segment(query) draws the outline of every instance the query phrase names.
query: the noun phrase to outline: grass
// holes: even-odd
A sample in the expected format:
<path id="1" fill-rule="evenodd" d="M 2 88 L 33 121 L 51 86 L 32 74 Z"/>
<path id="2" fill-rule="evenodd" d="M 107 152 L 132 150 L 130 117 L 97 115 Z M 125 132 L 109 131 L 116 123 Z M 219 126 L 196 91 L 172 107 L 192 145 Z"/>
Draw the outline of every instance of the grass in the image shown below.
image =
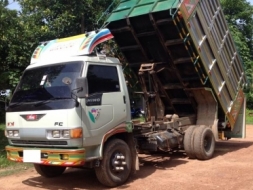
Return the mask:
<path id="1" fill-rule="evenodd" d="M 248 110 L 247 108 L 246 113 L 246 124 L 253 124 L 253 110 Z"/>
<path id="2" fill-rule="evenodd" d="M 0 177 L 3 176 L 10 175 L 17 172 L 22 171 L 26 169 L 32 165 L 30 164 L 20 163 L 12 162 L 14 161 L 9 161 L 6 157 L 6 155 L 5 146 L 8 145 L 8 141 L 4 134 L 5 125 L 4 124 L 0 124 Z"/>
<path id="3" fill-rule="evenodd" d="M 0 127 L 0 169 L 1 169 L 14 164 L 13 162 L 7 160 L 6 157 L 5 147 L 8 143 L 7 139 L 4 134 L 4 130 L 5 126 L 1 124 Z"/>

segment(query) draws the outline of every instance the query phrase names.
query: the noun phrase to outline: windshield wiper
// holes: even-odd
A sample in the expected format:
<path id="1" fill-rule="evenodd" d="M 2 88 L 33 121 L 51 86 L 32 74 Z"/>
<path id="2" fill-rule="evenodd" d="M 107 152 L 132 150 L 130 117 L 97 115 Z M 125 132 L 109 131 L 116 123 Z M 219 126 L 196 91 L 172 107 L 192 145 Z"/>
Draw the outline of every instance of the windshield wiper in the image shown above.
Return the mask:
<path id="1" fill-rule="evenodd" d="M 20 101 L 9 105 L 10 109 L 11 108 L 18 106 L 24 102 Z"/>
<path id="2" fill-rule="evenodd" d="M 38 106 L 49 103 L 50 102 L 54 100 L 59 100 L 68 99 L 72 99 L 69 97 L 70 98 L 64 97 L 52 97 L 52 98 L 45 100 L 40 101 L 34 104 L 34 106 Z"/>
<path id="3" fill-rule="evenodd" d="M 31 102 L 32 102 L 31 99 L 23 99 L 25 98 L 21 99 L 17 102 L 13 103 L 10 104 L 9 107 L 12 108 L 20 105 L 24 103 Z"/>

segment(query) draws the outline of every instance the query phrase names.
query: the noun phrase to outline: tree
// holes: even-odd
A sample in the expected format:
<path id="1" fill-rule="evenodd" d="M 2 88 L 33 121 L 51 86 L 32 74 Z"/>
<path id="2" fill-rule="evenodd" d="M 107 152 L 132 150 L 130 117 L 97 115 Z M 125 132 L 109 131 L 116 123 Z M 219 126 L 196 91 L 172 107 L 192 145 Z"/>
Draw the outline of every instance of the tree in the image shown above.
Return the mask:
<path id="1" fill-rule="evenodd" d="M 25 60 L 23 56 L 22 56 L 26 49 L 23 49 L 21 46 L 23 42 L 22 39 L 22 32 L 23 30 L 21 25 L 21 21 L 18 15 L 17 11 L 7 9 L 8 1 L 6 0 L 0 0 L 0 10 L 1 14 L 0 21 L 0 61 L 1 65 L 0 70 L 1 77 L 0 84 L 0 89 L 10 88 L 10 84 L 13 88 L 17 82 L 16 73 L 20 73 L 23 68 L 22 66 Z"/>
<path id="2" fill-rule="evenodd" d="M 105 11 L 111 2 L 111 0 L 71 0 L 73 1 L 65 0 L 52 0 L 48 1 L 40 0 L 16 0 L 20 3 L 22 10 L 21 15 L 23 19 L 28 21 L 29 24 L 33 24 L 33 27 L 37 27 L 41 32 L 42 35 L 39 37 L 42 37 L 46 40 L 65 37 L 75 35 L 96 29 L 97 29 L 96 23 L 103 11 Z"/>

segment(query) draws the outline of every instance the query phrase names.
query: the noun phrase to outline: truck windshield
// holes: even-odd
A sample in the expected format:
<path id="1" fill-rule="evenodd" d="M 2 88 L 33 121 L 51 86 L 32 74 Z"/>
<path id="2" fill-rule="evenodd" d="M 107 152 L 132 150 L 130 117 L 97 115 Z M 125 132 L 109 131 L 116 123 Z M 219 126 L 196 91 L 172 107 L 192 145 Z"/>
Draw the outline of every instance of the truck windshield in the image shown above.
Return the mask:
<path id="1" fill-rule="evenodd" d="M 75 82 L 76 78 L 80 76 L 82 70 L 83 62 L 66 62 L 68 63 L 63 63 L 52 65 L 48 65 L 46 66 L 29 69 L 25 71 L 20 82 L 15 91 L 12 98 L 11 103 L 28 102 L 35 102 L 47 100 L 66 99 L 71 99 L 71 92 L 75 87 Z"/>

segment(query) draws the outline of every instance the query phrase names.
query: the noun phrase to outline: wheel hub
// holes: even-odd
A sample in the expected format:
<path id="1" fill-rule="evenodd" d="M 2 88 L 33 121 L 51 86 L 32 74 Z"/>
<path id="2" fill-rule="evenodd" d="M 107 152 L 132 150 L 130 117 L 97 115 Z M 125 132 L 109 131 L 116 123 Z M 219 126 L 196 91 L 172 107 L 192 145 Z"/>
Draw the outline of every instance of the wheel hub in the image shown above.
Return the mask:
<path id="1" fill-rule="evenodd" d="M 125 170 L 126 163 L 125 158 L 125 156 L 121 153 L 116 153 L 113 158 L 112 161 L 112 166 L 114 171 L 120 172 Z"/>

